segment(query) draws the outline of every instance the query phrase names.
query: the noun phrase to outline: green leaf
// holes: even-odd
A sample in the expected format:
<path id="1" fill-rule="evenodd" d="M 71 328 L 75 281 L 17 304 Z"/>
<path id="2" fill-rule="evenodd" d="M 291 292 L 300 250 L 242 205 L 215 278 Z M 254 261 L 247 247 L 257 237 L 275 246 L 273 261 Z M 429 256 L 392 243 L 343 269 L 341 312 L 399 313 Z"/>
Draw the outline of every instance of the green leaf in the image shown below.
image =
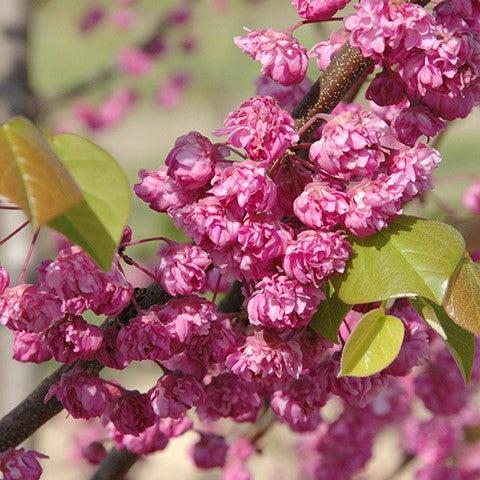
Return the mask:
<path id="1" fill-rule="evenodd" d="M 480 335 L 480 271 L 466 253 L 450 283 L 448 291 L 443 303 L 443 308 L 454 322 L 463 328 L 475 334 Z"/>
<path id="2" fill-rule="evenodd" d="M 393 362 L 400 350 L 404 336 L 404 326 L 401 320 L 395 316 L 385 315 L 384 308 L 378 308 L 365 314 L 350 335 L 343 349 L 341 360 L 340 376 L 345 376 L 366 377 L 374 374 L 384 369 Z"/>
<path id="3" fill-rule="evenodd" d="M 401 216 L 391 222 L 388 228 L 368 238 L 352 238 L 353 253 L 343 274 L 334 278 L 333 283 L 340 299 L 348 304 L 368 303 L 391 298 L 422 296 L 442 305 L 450 279 L 456 270 L 463 255 L 465 245 L 462 237 L 454 228 L 443 223 L 409 216 Z"/>
<path id="4" fill-rule="evenodd" d="M 122 236 L 123 230 L 129 218 L 131 205 L 131 197 L 129 184 L 121 168 L 110 154 L 86 139 L 72 134 L 63 134 L 51 138 L 50 143 L 57 154 L 80 188 L 83 198 L 82 202 L 51 222 L 50 226 L 65 235 L 68 239 L 82 247 L 104 270 L 108 270 Z"/>
<path id="5" fill-rule="evenodd" d="M 346 304 L 339 299 L 331 283 L 328 283 L 326 291 L 326 299 L 320 303 L 319 307 L 312 319 L 310 326 L 319 334 L 325 338 L 335 343 L 338 343 L 338 331 L 341 324 L 347 314 L 350 310 L 351 306 Z"/>
<path id="6" fill-rule="evenodd" d="M 28 215 L 36 228 L 47 223 L 81 201 L 82 197 L 79 189 L 67 170 L 41 133 L 33 124 L 23 117 L 16 117 L 0 127 L 0 194 L 16 204 Z"/>
<path id="7" fill-rule="evenodd" d="M 443 338 L 454 358 L 466 383 L 470 380 L 474 362 L 475 350 L 475 339 L 473 334 L 454 323 L 442 308 L 430 301 L 422 298 L 409 299 L 413 306 L 422 317 L 432 328 L 435 332 Z"/>

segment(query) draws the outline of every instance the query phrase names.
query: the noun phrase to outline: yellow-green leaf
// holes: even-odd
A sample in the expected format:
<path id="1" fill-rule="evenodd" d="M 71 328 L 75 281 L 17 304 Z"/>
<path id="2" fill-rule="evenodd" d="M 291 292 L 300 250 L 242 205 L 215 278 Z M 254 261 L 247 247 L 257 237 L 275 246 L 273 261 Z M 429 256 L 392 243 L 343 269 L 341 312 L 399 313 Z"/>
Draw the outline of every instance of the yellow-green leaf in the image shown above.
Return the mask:
<path id="1" fill-rule="evenodd" d="M 50 222 L 50 226 L 65 235 L 68 239 L 77 244 L 87 251 L 104 270 L 108 270 L 122 236 L 123 230 L 129 218 L 131 206 L 131 198 L 130 187 L 123 171 L 111 155 L 90 141 L 78 136 L 70 134 L 64 134 L 53 137 L 50 142 L 55 151 L 80 188 L 84 201 L 70 209 L 61 216 Z"/>
<path id="2" fill-rule="evenodd" d="M 0 129 L 0 195 L 5 197 L 19 206 L 30 218 L 35 227 L 39 227 L 60 215 L 68 209 L 81 202 L 82 196 L 78 187 L 64 166 L 41 133 L 31 122 L 24 118 L 17 117 L 2 125 Z"/>
<path id="3" fill-rule="evenodd" d="M 368 238 L 351 238 L 353 251 L 345 272 L 333 279 L 334 286 L 340 299 L 348 304 L 368 303 L 392 298 L 422 296 L 431 300 L 438 304 L 442 304 L 451 278 L 455 272 L 463 256 L 465 246 L 462 236 L 452 227 L 444 223 L 408 216 L 401 216 L 391 222 L 388 228 Z"/>
<path id="4" fill-rule="evenodd" d="M 419 314 L 429 325 L 446 343 L 457 364 L 466 384 L 469 382 L 473 368 L 475 352 L 475 340 L 474 335 L 453 322 L 452 320 L 441 307 L 428 300 L 421 298 L 410 299 L 410 301 Z"/>
<path id="5" fill-rule="evenodd" d="M 404 338 L 404 326 L 401 320 L 394 316 L 385 314 L 384 308 L 378 308 L 365 314 L 350 335 L 343 349 L 341 360 L 340 376 L 345 376 L 366 377 L 374 374 L 388 367 L 398 355 Z"/>
<path id="6" fill-rule="evenodd" d="M 319 334 L 325 338 L 335 343 L 338 343 L 338 331 L 341 324 L 347 314 L 350 310 L 351 306 L 346 304 L 339 299 L 331 283 L 328 283 L 325 294 L 326 294 L 326 299 L 321 302 L 317 311 L 314 315 L 310 324 L 311 327 Z"/>

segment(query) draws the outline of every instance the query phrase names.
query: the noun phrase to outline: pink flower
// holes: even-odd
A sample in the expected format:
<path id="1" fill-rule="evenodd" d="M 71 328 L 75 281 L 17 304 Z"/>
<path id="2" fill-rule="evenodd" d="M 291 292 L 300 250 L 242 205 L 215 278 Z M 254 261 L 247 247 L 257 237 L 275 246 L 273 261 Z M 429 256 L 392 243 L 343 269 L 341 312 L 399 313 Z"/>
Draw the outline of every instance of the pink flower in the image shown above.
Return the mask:
<path id="1" fill-rule="evenodd" d="M 433 137 L 441 131 L 446 126 L 445 122 L 432 113 L 427 107 L 417 106 L 415 107 L 410 107 L 404 110 L 396 117 L 392 123 L 392 127 L 398 139 L 403 143 L 407 145 L 414 145 L 420 136 L 424 135 L 430 138 Z"/>
<path id="2" fill-rule="evenodd" d="M 276 201 L 277 194 L 276 185 L 266 173 L 266 169 L 261 167 L 253 161 L 245 161 L 233 165 L 223 170 L 213 181 L 213 188 L 209 191 L 217 198 L 230 202 L 234 202 L 249 213 L 262 212 L 267 212 L 272 208 Z"/>
<path id="3" fill-rule="evenodd" d="M 75 371 L 63 375 L 58 383 L 54 384 L 49 390 L 44 401 L 47 402 L 54 396 L 74 418 L 79 418 L 88 419 L 101 416 L 105 411 L 110 399 L 110 395 L 109 390 L 105 384 L 99 377 L 90 375 L 81 371 Z"/>
<path id="4" fill-rule="evenodd" d="M 284 275 L 277 274 L 271 277 L 266 277 L 255 286 L 255 290 L 248 302 L 247 308 L 250 322 L 255 325 L 282 330 L 305 327 L 309 323 L 321 300 L 325 298 L 324 294 L 318 288 L 301 284 L 298 280 L 289 278 Z"/>
<path id="5" fill-rule="evenodd" d="M 205 421 L 216 421 L 222 418 L 229 418 L 237 422 L 254 422 L 262 405 L 262 400 L 254 383 L 245 381 L 233 373 L 225 372 L 213 378 L 205 387 L 205 397 L 204 402 L 197 406 L 197 413 L 200 418 Z"/>
<path id="6" fill-rule="evenodd" d="M 316 59 L 317 65 L 320 70 L 326 70 L 336 54 L 347 41 L 348 37 L 347 32 L 343 30 L 334 31 L 327 40 L 318 43 L 308 53 L 310 57 Z M 322 2 L 323 4 L 336 3 L 337 0 L 329 0 L 326 2 Z M 340 0 L 342 4 L 344 0 Z M 303 0 L 296 0 L 299 1 Z"/>
<path id="7" fill-rule="evenodd" d="M 345 270 L 345 265 L 350 255 L 351 249 L 350 245 L 343 235 L 337 232 L 314 231 L 308 230 L 299 234 L 296 240 L 290 243 L 285 252 L 283 266 L 287 275 L 298 280 L 301 284 L 311 284 L 317 287 L 324 281 L 335 273 L 341 273 Z"/>
<path id="8" fill-rule="evenodd" d="M 159 251 L 160 261 L 156 270 L 156 276 L 159 283 L 166 292 L 173 296 L 185 295 L 189 295 L 200 291 L 204 288 L 206 280 L 206 270 L 210 266 L 211 261 L 207 253 L 201 248 L 197 246 L 189 244 L 172 244 L 164 245 Z"/>
<path id="9" fill-rule="evenodd" d="M 116 28 L 120 30 L 129 30 L 134 22 L 135 20 L 135 13 L 131 9 L 125 8 L 120 8 L 111 12 L 110 19 Z"/>
<path id="10" fill-rule="evenodd" d="M 154 306 L 143 312 L 129 322 L 118 334 L 116 342 L 117 347 L 122 356 L 128 361 L 137 360 L 146 360 L 161 361 L 170 358 L 173 354 L 173 339 L 172 335 L 160 319 L 158 313 L 160 306 Z"/>
<path id="11" fill-rule="evenodd" d="M 332 18 L 335 13 L 345 7 L 349 0 L 291 0 L 292 5 L 296 6 L 298 11 L 298 15 L 303 18 L 310 21 L 323 21 Z"/>
<path id="12" fill-rule="evenodd" d="M 386 70 L 377 74 L 369 86 L 366 93 L 366 98 L 374 102 L 379 106 L 385 106 L 396 105 L 402 102 L 405 98 L 406 86 L 397 76 L 393 75 Z"/>
<path id="13" fill-rule="evenodd" d="M 193 377 L 179 373 L 177 374 L 167 374 L 162 377 L 151 391 L 150 396 L 154 411 L 160 418 L 179 418 L 185 414 L 190 408 L 202 402 L 205 394 L 202 385 Z"/>
<path id="14" fill-rule="evenodd" d="M 455 466 L 449 466 L 441 464 L 428 464 L 421 467 L 415 474 L 415 480 L 435 480 L 439 479 L 446 480 L 460 480 L 469 479 L 469 477 L 463 474 L 459 468 Z M 474 480 L 474 476 L 470 479 Z"/>
<path id="15" fill-rule="evenodd" d="M 306 49 L 293 37 L 288 33 L 271 29 L 257 31 L 246 29 L 247 33 L 246 37 L 234 37 L 235 44 L 255 60 L 259 61 L 262 65 L 262 74 L 271 78 L 275 81 L 283 85 L 290 85 L 299 83 L 304 79 L 308 65 L 308 58 Z"/>
<path id="16" fill-rule="evenodd" d="M 385 228 L 390 220 L 401 213 L 401 200 L 404 193 L 405 182 L 398 182 L 398 177 L 389 178 L 384 174 L 379 174 L 375 180 L 371 180 L 365 179 L 354 187 L 347 191 L 347 195 L 349 199 L 349 209 L 346 215 L 345 221 L 345 225 L 354 235 L 365 237 L 373 234 Z"/>
<path id="17" fill-rule="evenodd" d="M 18 331 L 14 333 L 13 350 L 13 358 L 18 361 L 23 362 L 41 363 L 50 360 L 53 356 L 43 333 L 37 333 L 22 331 Z"/>
<path id="18" fill-rule="evenodd" d="M 307 185 L 301 195 L 294 200 L 294 213 L 304 224 L 311 228 L 331 228 L 343 222 L 346 213 L 348 209 L 348 204 L 346 194 L 342 191 L 329 186 L 325 183 L 315 182 Z"/>
<path id="19" fill-rule="evenodd" d="M 8 271 L 2 266 L 0 266 L 0 296 L 4 292 L 9 285 L 10 283 L 10 277 Z"/>
<path id="20" fill-rule="evenodd" d="M 130 360 L 125 357 L 122 350 L 118 348 L 117 342 L 117 338 L 122 326 L 118 322 L 113 325 L 105 329 L 104 330 L 103 340 L 102 344 L 95 354 L 96 359 L 103 365 L 115 369 L 121 370 L 129 366 Z"/>
<path id="21" fill-rule="evenodd" d="M 268 96 L 275 100 L 283 110 L 291 113 L 298 105 L 305 95 L 310 89 L 313 83 L 306 77 L 301 83 L 288 86 L 281 85 L 266 76 L 261 76 L 254 81 L 256 89 L 256 95 L 261 96 Z"/>
<path id="22" fill-rule="evenodd" d="M 241 104 L 238 109 L 230 114 L 224 124 L 224 128 L 216 131 L 216 136 L 228 135 L 228 141 L 237 148 L 244 148 L 251 159 L 256 160 L 264 160 L 270 163 L 281 156 L 290 146 L 298 140 L 298 135 L 294 129 L 294 122 L 289 113 L 281 109 L 277 102 L 269 97 L 254 97 Z"/>
<path id="23" fill-rule="evenodd" d="M 136 436 L 140 434 L 155 423 L 155 414 L 151 405 L 148 394 L 143 394 L 137 391 L 124 391 L 124 393 L 117 399 L 113 405 L 113 409 L 109 416 L 111 421 L 119 432 Z"/>
<path id="24" fill-rule="evenodd" d="M 80 359 L 87 360 L 94 358 L 96 351 L 98 351 L 103 341 L 103 331 L 97 326 L 87 323 L 82 317 L 73 315 L 68 315 L 48 329 L 45 336 L 46 340 L 53 355 L 56 360 L 63 363 L 68 364 Z"/>
<path id="25" fill-rule="evenodd" d="M 475 214 L 480 214 L 480 179 L 471 184 L 465 192 L 464 197 L 464 204 L 466 208 Z"/>
<path id="26" fill-rule="evenodd" d="M 176 140 L 174 148 L 170 152 L 165 160 L 165 164 L 168 168 L 167 173 L 177 185 L 186 190 L 197 190 L 205 186 L 213 176 L 215 164 L 219 159 L 218 149 L 208 139 L 197 132 L 192 131 L 186 135 L 181 136 Z"/>
<path id="27" fill-rule="evenodd" d="M 191 83 L 191 78 L 188 73 L 178 72 L 170 76 L 158 89 L 155 99 L 159 107 L 166 109 L 171 109 L 179 105 L 183 97 L 185 91 Z"/>
<path id="28" fill-rule="evenodd" d="M 335 116 L 323 126 L 321 139 L 314 143 L 310 149 L 310 161 L 332 176 L 348 180 L 370 176 L 374 173 L 385 159 L 382 149 L 382 145 L 389 129 L 385 122 L 375 115 L 362 108 L 355 108 L 343 112 Z"/>
<path id="29" fill-rule="evenodd" d="M 149 204 L 150 208 L 159 212 L 166 212 L 169 210 L 182 207 L 198 198 L 195 192 L 187 191 L 180 188 L 167 174 L 168 167 L 162 167 L 157 170 L 139 170 L 139 176 L 141 181 L 134 186 L 134 190 L 136 194 L 140 199 Z"/>
<path id="30" fill-rule="evenodd" d="M 302 353 L 298 342 L 291 340 L 284 340 L 272 333 L 260 331 L 246 336 L 242 345 L 234 352 L 229 355 L 226 359 L 225 365 L 234 373 L 248 381 L 254 379 L 274 381 L 276 379 L 283 379 L 291 377 L 298 378 L 302 367 Z"/>
<path id="31" fill-rule="evenodd" d="M 11 448 L 0 454 L 0 472 L 3 473 L 3 480 L 39 480 L 42 473 L 42 469 L 38 461 L 39 458 L 47 458 L 49 457 L 33 450 L 27 452 L 24 448 L 16 449 Z"/>
<path id="32" fill-rule="evenodd" d="M 61 301 L 54 295 L 48 292 L 42 291 L 37 286 L 25 284 L 21 284 L 13 287 L 7 288 L 0 295 L 0 324 L 5 325 L 12 330 L 19 331 L 41 332 L 48 328 L 51 324 L 59 320 L 62 316 Z"/>
<path id="33" fill-rule="evenodd" d="M 137 77 L 139 77 L 147 73 L 151 68 L 153 62 L 152 57 L 143 51 L 144 50 L 126 46 L 121 48 L 118 54 L 118 60 L 120 68 L 123 73 Z"/>
<path id="34" fill-rule="evenodd" d="M 211 433 L 201 433 L 199 441 L 194 444 L 191 453 L 191 457 L 197 468 L 204 469 L 209 469 L 217 467 L 223 467 L 225 463 L 228 451 L 228 446 L 224 438 L 224 437 Z"/>
<path id="35" fill-rule="evenodd" d="M 55 260 L 44 260 L 38 267 L 38 285 L 44 290 L 59 297 L 63 302 L 63 307 L 66 312 L 79 315 L 89 309 L 93 310 L 98 315 L 103 314 L 115 316 L 119 313 L 130 303 L 133 287 L 129 284 L 120 270 L 115 260 L 109 272 L 105 273 L 98 267 L 87 253 L 77 246 L 72 246 L 59 252 Z"/>

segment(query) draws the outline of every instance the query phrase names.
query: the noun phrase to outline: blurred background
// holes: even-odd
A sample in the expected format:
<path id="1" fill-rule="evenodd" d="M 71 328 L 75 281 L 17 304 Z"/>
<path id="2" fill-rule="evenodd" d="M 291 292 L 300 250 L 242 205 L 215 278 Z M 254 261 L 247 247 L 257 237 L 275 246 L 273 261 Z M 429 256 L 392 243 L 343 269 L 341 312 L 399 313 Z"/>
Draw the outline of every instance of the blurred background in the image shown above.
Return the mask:
<path id="1" fill-rule="evenodd" d="M 289 0 L 64 0 L 0 0 L 0 116 L 2 121 L 19 114 L 29 117 L 46 133 L 70 131 L 86 136 L 115 156 L 124 169 L 133 187 L 139 168 L 155 168 L 160 165 L 177 137 L 191 130 L 197 130 L 208 136 L 221 125 L 226 115 L 247 97 L 254 95 L 253 81 L 260 75 L 258 65 L 237 49 L 231 38 L 242 34 L 242 26 L 284 28 L 296 22 L 297 18 Z M 462 214 L 462 192 L 480 173 L 478 142 L 478 112 L 467 120 L 451 125 L 439 146 L 445 160 L 436 175 L 437 193 L 424 202 L 418 202 L 411 208 L 415 213 L 436 218 Z M 45 480 L 64 480 L 88 478 L 89 467 L 76 460 L 72 447 L 81 424 L 68 418 L 62 413 L 38 431 L 30 446 L 51 457 L 43 463 Z M 0 353 L 0 415 L 4 414 L 28 393 L 37 382 L 56 367 L 55 363 L 33 367 L 11 361 L 11 337 L 4 333 Z M 184 452 L 195 438 L 192 433 L 174 441 L 168 449 L 140 462 L 132 472 L 131 478 L 139 480 L 176 477 L 180 479 L 217 478 L 210 472 L 204 475 L 194 468 Z M 294 453 L 295 438 L 282 427 L 277 427 L 265 438 L 265 453 L 256 459 L 252 468 L 256 478 L 281 480 L 301 478 Z M 162 234 L 174 237 L 175 233 L 165 218 L 150 211 L 142 202 L 134 200 L 131 224 L 136 238 Z M 389 472 L 397 459 L 395 439 L 387 434 L 378 451 L 377 459 L 370 465 L 368 479 L 394 478 Z M 144 364 L 133 366 L 121 374 L 124 385 L 144 391 L 158 379 L 159 369 Z M 13 273 L 23 261 L 31 233 L 26 232 L 2 248 L 1 260 Z M 306 26 L 297 33 L 307 49 L 328 36 L 329 27 Z M 2 232 L 9 232 L 21 222 L 13 213 L 2 214 Z M 41 250 L 45 256 L 54 253 L 55 237 L 43 234 Z M 132 252 L 145 262 L 154 259 L 155 245 Z M 319 74 L 312 61 L 310 76 L 313 80 Z M 477 224 L 468 223 L 469 232 L 477 233 Z M 136 284 L 146 283 L 149 279 L 136 276 Z M 108 370 L 104 376 L 115 376 Z"/>

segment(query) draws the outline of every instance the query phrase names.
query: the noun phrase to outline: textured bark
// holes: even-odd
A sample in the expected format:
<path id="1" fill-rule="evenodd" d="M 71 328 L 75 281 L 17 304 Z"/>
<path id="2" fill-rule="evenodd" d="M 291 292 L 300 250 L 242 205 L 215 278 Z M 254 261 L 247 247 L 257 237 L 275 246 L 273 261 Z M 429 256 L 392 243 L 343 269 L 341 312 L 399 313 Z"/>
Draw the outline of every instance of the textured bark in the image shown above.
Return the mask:
<path id="1" fill-rule="evenodd" d="M 132 453 L 125 449 L 119 451 L 113 448 L 99 466 L 97 470 L 91 478 L 91 480 L 122 480 L 131 468 L 140 457 Z"/>

